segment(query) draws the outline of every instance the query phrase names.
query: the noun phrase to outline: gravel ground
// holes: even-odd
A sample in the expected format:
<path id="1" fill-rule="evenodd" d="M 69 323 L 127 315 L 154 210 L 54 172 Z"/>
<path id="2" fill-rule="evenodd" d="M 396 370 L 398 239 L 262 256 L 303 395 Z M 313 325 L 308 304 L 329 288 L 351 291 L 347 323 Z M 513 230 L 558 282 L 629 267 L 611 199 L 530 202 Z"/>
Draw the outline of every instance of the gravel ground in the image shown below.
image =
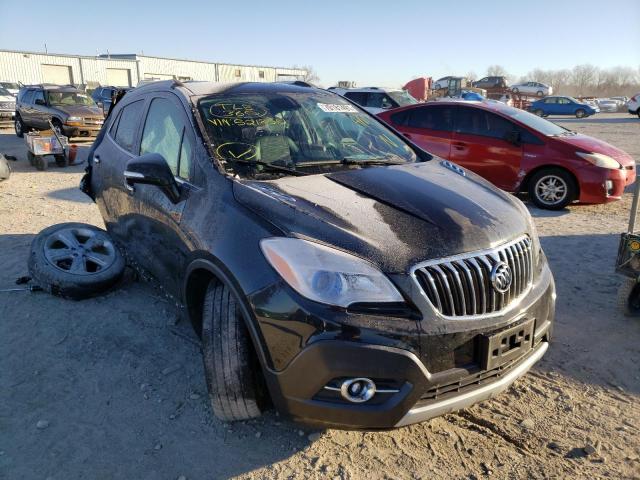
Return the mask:
<path id="1" fill-rule="evenodd" d="M 525 377 L 497 399 L 421 424 L 389 432 L 314 431 L 280 418 L 273 411 L 254 421 L 226 425 L 213 417 L 208 406 L 199 349 L 188 326 L 177 322 L 173 307 L 152 284 L 125 280 L 119 289 L 96 299 L 74 302 L 39 293 L 17 292 L 0 294 L 0 479 L 86 479 L 133 478 L 138 479 L 283 478 L 552 478 L 640 478 L 640 321 L 622 317 L 616 305 L 616 292 L 622 280 L 613 271 L 619 233 L 626 229 L 630 200 L 630 193 L 619 203 L 597 206 L 574 206 L 554 214 L 530 207 L 556 279 L 558 291 L 555 339 L 546 357 Z M 77 221 L 103 225 L 97 209 L 77 188 L 83 166 L 38 172 L 27 164 L 22 141 L 6 130 L 0 132 L 0 151 L 18 156 L 11 179 L 0 186 L 0 289 L 12 287 L 16 278 L 26 274 L 27 250 L 35 233 L 54 222 Z M 640 160 L 640 120 L 625 114 L 603 114 L 587 119 L 561 119 L 559 123 L 618 145 Z"/>

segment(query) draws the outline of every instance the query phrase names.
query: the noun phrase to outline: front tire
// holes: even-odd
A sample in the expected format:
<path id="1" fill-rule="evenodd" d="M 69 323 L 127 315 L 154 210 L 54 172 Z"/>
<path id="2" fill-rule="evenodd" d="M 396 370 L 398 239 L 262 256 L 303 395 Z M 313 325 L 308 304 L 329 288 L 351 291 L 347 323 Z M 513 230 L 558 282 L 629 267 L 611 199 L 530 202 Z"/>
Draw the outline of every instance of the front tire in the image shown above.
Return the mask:
<path id="1" fill-rule="evenodd" d="M 536 172 L 530 179 L 528 188 L 529 192 L 529 196 L 534 204 L 539 208 L 553 210 L 559 210 L 564 208 L 575 199 L 577 191 L 574 179 L 567 171 L 557 168 L 548 168 Z"/>
<path id="2" fill-rule="evenodd" d="M 539 116 L 542 117 L 546 116 L 544 115 L 544 111 L 540 109 L 536 109 L 534 113 Z"/>
<path id="3" fill-rule="evenodd" d="M 14 126 L 15 132 L 17 137 L 22 138 L 24 135 L 24 124 L 20 116 L 16 115 L 14 122 Z"/>
<path id="4" fill-rule="evenodd" d="M 205 375 L 211 404 L 215 416 L 224 421 L 233 421 L 244 420 L 260 416 L 262 411 L 263 387 L 260 366 L 252 349 L 251 340 L 237 300 L 232 292 L 225 286 L 213 280 L 207 288 L 203 308 L 202 344 Z"/>
<path id="5" fill-rule="evenodd" d="M 544 92 L 540 91 L 538 91 L 537 94 L 538 97 L 542 97 L 544 94 Z"/>

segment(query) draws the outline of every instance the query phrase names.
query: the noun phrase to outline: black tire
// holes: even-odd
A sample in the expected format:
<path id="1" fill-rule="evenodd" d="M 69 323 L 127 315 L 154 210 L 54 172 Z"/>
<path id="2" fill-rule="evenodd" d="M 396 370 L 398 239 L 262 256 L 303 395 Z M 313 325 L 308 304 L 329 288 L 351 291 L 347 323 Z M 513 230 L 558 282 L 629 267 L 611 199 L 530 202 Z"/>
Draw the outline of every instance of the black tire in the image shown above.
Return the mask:
<path id="1" fill-rule="evenodd" d="M 640 119 L 640 107 L 636 112 L 637 115 Z"/>
<path id="2" fill-rule="evenodd" d="M 555 210 L 559 210 L 564 208 L 576 198 L 577 188 L 575 181 L 570 173 L 560 168 L 545 168 L 535 173 L 530 179 L 528 183 L 528 189 L 529 197 L 536 206 L 543 209 Z M 552 189 L 556 190 L 550 191 Z"/>
<path id="3" fill-rule="evenodd" d="M 16 114 L 14 121 L 14 126 L 15 132 L 17 137 L 22 138 L 24 135 L 24 124 L 20 116 Z"/>
<path id="4" fill-rule="evenodd" d="M 545 115 L 543 110 L 539 109 L 536 109 L 534 113 L 539 116 L 542 117 L 546 116 Z"/>
<path id="5" fill-rule="evenodd" d="M 35 161 L 36 157 L 35 156 L 32 152 L 28 151 L 27 152 L 27 159 L 31 166 L 35 166 Z"/>
<path id="6" fill-rule="evenodd" d="M 77 300 L 94 296 L 105 291 L 114 285 L 123 276 L 125 265 L 124 258 L 106 232 L 94 226 L 81 223 L 63 223 L 48 227 L 37 234 L 32 243 L 28 264 L 29 273 L 35 284 L 54 295 Z"/>
<path id="7" fill-rule="evenodd" d="M 577 109 L 575 113 L 576 118 L 583 118 L 587 116 L 586 113 L 587 112 L 583 109 Z"/>
<path id="8" fill-rule="evenodd" d="M 227 287 L 213 281 L 209 284 L 205 297 L 203 308 L 202 344 L 204 368 L 210 400 L 214 414 L 223 421 L 239 421 L 257 417 L 261 415 L 264 396 L 264 388 L 259 364 L 253 351 L 249 334 L 236 298 Z"/>
<path id="9" fill-rule="evenodd" d="M 617 296 L 617 302 L 619 309 L 623 312 L 625 316 L 632 317 L 640 317 L 640 285 L 635 278 L 625 278 L 619 288 Z"/>
<path id="10" fill-rule="evenodd" d="M 54 156 L 55 160 L 57 166 L 61 168 L 67 167 L 69 165 L 68 158 L 67 156 L 63 154 L 64 155 L 56 155 Z"/>
<path id="11" fill-rule="evenodd" d="M 544 92 L 542 91 L 538 91 L 537 94 L 538 97 L 540 97 L 544 96 Z"/>
<path id="12" fill-rule="evenodd" d="M 34 155 L 33 163 L 37 170 L 42 171 L 46 170 L 48 167 L 48 160 L 47 156 L 43 155 Z"/>
<path id="13" fill-rule="evenodd" d="M 53 128 L 60 136 L 64 135 L 62 124 L 59 119 L 52 119 L 51 124 L 52 122 Z"/>

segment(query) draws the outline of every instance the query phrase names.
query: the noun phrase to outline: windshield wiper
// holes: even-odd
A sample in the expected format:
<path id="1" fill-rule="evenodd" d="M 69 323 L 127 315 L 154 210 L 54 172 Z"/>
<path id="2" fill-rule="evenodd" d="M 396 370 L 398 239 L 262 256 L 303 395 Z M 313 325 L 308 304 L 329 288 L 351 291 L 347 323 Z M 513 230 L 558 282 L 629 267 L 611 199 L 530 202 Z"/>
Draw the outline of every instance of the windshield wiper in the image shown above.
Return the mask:
<path id="1" fill-rule="evenodd" d="M 299 167 L 307 167 L 331 165 L 402 165 L 408 163 L 404 161 L 396 161 L 386 160 L 382 158 L 370 158 L 357 160 L 357 157 L 346 157 L 341 160 L 325 160 L 302 162 L 295 164 Z"/>
<path id="2" fill-rule="evenodd" d="M 308 174 L 297 170 L 273 164 L 266 162 L 255 160 L 249 160 L 228 158 L 224 158 L 224 161 L 227 161 L 246 165 L 255 166 L 259 165 L 264 167 L 269 170 L 276 172 L 281 172 L 290 174 L 296 176 L 304 176 Z"/>

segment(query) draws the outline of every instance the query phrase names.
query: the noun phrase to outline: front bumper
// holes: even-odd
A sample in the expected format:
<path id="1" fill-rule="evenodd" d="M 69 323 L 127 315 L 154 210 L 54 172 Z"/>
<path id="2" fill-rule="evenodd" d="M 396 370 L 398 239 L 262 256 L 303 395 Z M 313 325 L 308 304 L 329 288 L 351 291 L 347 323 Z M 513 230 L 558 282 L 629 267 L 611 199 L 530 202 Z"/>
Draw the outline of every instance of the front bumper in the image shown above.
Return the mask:
<path id="1" fill-rule="evenodd" d="M 577 174 L 580 181 L 580 191 L 579 202 L 588 204 L 605 203 L 615 201 L 621 199 L 626 187 L 634 183 L 636 179 L 636 166 L 631 164 L 630 168 L 626 167 L 621 169 L 612 170 L 590 166 L 583 169 Z"/>
<path id="2" fill-rule="evenodd" d="M 94 137 L 98 134 L 102 127 L 102 125 L 90 125 L 70 126 L 65 124 L 63 127 L 63 134 L 68 137 Z"/>
<path id="3" fill-rule="evenodd" d="M 526 373 L 546 352 L 552 333 L 555 309 L 555 288 L 550 271 L 546 264 L 529 294 L 506 317 L 491 319 L 477 319 L 478 326 L 447 334 L 428 334 L 418 327 L 414 334 L 405 336 L 406 347 L 398 340 L 402 335 L 396 335 L 385 345 L 373 343 L 386 338 L 378 332 L 378 338 L 364 328 L 358 329 L 351 326 L 336 334 L 319 336 L 317 342 L 312 339 L 281 370 L 267 369 L 265 375 L 272 399 L 277 409 L 304 423 L 329 427 L 351 429 L 389 429 L 427 420 L 493 397 L 507 388 L 517 379 Z M 530 322 L 534 324 L 529 344 L 516 357 L 483 369 L 479 345 L 482 335 L 498 335 Z M 344 378 L 368 377 L 385 390 L 364 403 L 351 403 L 341 397 L 340 393 L 326 386 L 334 386 Z M 398 319 L 386 318 L 386 324 L 398 323 Z M 421 345 L 419 351 L 413 350 L 413 345 Z"/>

